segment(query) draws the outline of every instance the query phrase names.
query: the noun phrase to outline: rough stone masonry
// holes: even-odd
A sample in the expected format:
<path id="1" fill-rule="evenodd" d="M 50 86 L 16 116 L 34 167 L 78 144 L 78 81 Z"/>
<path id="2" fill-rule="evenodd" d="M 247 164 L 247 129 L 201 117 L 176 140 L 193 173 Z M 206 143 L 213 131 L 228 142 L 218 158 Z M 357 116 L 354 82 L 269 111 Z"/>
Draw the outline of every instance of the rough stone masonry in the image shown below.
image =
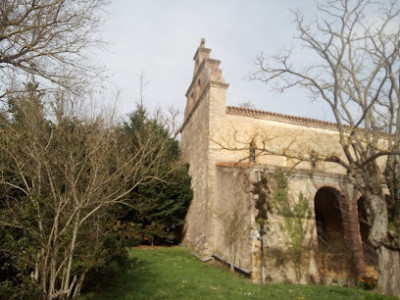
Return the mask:
<path id="1" fill-rule="evenodd" d="M 187 101 L 183 124 L 180 130 L 183 160 L 189 163 L 194 197 L 186 218 L 183 243 L 202 258 L 215 257 L 230 264 L 240 271 L 250 275 L 254 282 L 283 282 L 351 284 L 357 276 L 375 276 L 376 255 L 367 242 L 369 226 L 363 220 L 363 199 L 346 180 L 344 169 L 336 164 L 318 161 L 318 153 L 340 150 L 335 123 L 245 108 L 226 106 L 226 91 L 230 85 L 223 79 L 219 60 L 210 58 L 211 49 L 206 47 L 203 38 L 193 58 L 195 64 L 192 81 L 186 93 Z M 291 223 L 291 218 L 281 212 L 274 202 L 274 194 L 277 189 L 277 170 L 281 170 L 287 178 L 287 208 L 294 208 L 302 198 L 307 199 L 310 213 L 297 223 L 303 229 L 300 248 L 295 249 L 293 233 L 287 228 Z M 265 155 L 265 151 L 255 150 L 267 147 L 282 152 L 291 151 L 308 158 L 303 161 L 296 160 L 287 155 Z M 262 200 L 267 208 L 265 220 L 256 219 L 259 213 L 256 203 Z"/>

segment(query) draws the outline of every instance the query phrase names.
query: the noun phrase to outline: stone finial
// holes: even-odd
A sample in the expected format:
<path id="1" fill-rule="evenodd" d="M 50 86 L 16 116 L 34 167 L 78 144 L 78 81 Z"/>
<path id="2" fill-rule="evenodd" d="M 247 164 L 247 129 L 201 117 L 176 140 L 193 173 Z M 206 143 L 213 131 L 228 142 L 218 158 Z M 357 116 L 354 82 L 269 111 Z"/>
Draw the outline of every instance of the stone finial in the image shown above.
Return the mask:
<path id="1" fill-rule="evenodd" d="M 200 47 L 203 48 L 205 44 L 205 38 L 201 38 L 201 40 Z"/>

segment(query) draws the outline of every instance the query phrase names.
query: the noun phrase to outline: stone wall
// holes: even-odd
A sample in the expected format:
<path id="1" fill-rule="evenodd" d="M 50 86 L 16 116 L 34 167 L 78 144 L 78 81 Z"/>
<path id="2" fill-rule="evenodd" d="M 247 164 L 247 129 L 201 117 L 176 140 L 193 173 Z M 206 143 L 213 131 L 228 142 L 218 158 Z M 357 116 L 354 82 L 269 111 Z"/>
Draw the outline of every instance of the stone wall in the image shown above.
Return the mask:
<path id="1" fill-rule="evenodd" d="M 362 274 L 364 267 L 356 200 L 360 197 L 345 180 L 345 170 L 336 164 L 317 161 L 313 166 L 309 160 L 311 153 L 318 156 L 341 155 L 337 131 L 332 123 L 242 108 L 226 107 L 226 90 L 228 86 L 223 79 L 219 67 L 220 62 L 209 57 L 211 49 L 205 48 L 203 40 L 195 55 L 195 68 L 192 82 L 186 94 L 187 100 L 184 123 L 181 129 L 181 137 L 182 159 L 190 164 L 189 172 L 192 177 L 193 200 L 186 217 L 183 243 L 203 257 L 215 254 L 243 268 L 251 271 L 253 280 L 258 283 L 262 281 L 262 265 L 265 265 L 265 280 L 273 282 L 298 282 L 307 283 L 327 281 L 332 277 L 341 278 L 344 282 L 352 276 L 350 269 L 342 268 L 339 272 L 327 263 L 329 255 L 321 255 L 317 231 L 314 203 L 317 192 L 322 189 L 331 190 L 339 202 L 343 223 L 344 241 L 350 250 L 351 262 L 345 264 L 354 266 L 358 274 Z M 254 205 L 258 197 L 254 192 L 254 185 L 259 178 L 257 172 L 271 179 L 277 167 L 285 169 L 289 177 L 289 200 L 292 206 L 298 201 L 300 191 L 308 200 L 312 215 L 304 223 L 308 230 L 304 238 L 305 252 L 302 257 L 300 278 L 293 259 L 288 251 L 289 236 L 282 229 L 283 217 L 273 210 L 268 213 L 268 223 L 264 231 L 262 250 L 259 228 L 255 218 L 258 212 Z M 252 141 L 257 147 L 255 163 L 249 161 L 249 146 Z M 263 147 L 277 150 L 276 155 L 262 152 Z M 303 163 L 287 156 L 296 156 L 303 155 Z M 287 157 L 278 154 L 282 151 L 286 151 Z"/>
<path id="2" fill-rule="evenodd" d="M 337 275 L 345 281 L 352 277 L 351 271 L 343 267 L 341 273 L 335 272 L 328 274 L 324 273 L 324 267 L 321 263 L 321 258 L 318 248 L 314 202 L 315 196 L 320 188 L 327 185 L 336 187 L 342 190 L 347 184 L 343 176 L 320 172 L 313 172 L 302 170 L 296 170 L 285 168 L 284 171 L 287 177 L 288 183 L 288 201 L 287 205 L 293 207 L 300 199 L 300 193 L 308 200 L 308 204 L 311 214 L 309 218 L 300 219 L 306 231 L 302 241 L 303 245 L 300 257 L 299 252 L 293 251 L 291 241 L 287 231 L 285 229 L 285 216 L 281 214 L 273 205 L 271 210 L 268 214 L 268 222 L 265 229 L 265 233 L 263 237 L 264 245 L 263 251 L 266 271 L 266 282 L 317 283 L 323 282 L 328 279 L 326 275 Z M 276 169 L 273 167 L 267 167 L 260 165 L 249 169 L 249 173 L 262 170 L 264 178 L 267 178 L 268 188 L 272 194 L 276 188 L 274 174 Z M 254 279 L 260 282 L 261 266 L 260 248 L 258 248 L 258 260 L 253 266 L 253 271 L 255 275 Z M 272 201 L 272 195 L 270 195 L 267 201 Z M 338 260 L 334 263 L 338 264 Z"/>
<path id="3" fill-rule="evenodd" d="M 249 180 L 247 169 L 235 168 L 222 168 L 218 167 L 216 171 L 216 195 L 211 212 L 211 219 L 213 231 L 210 236 L 210 243 L 212 254 L 216 254 L 228 261 L 244 269 L 251 270 L 252 266 L 251 261 L 251 237 L 250 233 L 253 225 L 252 211 L 254 207 L 251 190 L 251 184 Z"/>
<path id="4" fill-rule="evenodd" d="M 192 81 L 186 94 L 187 100 L 184 123 L 181 129 L 181 139 L 182 159 L 190 164 L 189 173 L 192 177 L 192 188 L 194 192 L 194 196 L 186 218 L 183 242 L 202 256 L 209 256 L 214 246 L 208 244 L 211 236 L 215 234 L 215 230 L 213 227 L 214 220 L 212 214 L 214 210 L 216 191 L 216 157 L 210 154 L 214 151 L 211 147 L 210 136 L 214 133 L 217 122 L 225 115 L 226 97 L 226 89 L 229 85 L 224 82 L 221 71 L 218 67 L 220 62 L 209 57 L 210 49 L 204 47 L 203 39 L 194 57 L 195 63 L 194 75 Z"/>
<path id="5" fill-rule="evenodd" d="M 184 229 L 184 243 L 193 250 L 201 254 L 205 253 L 207 247 L 208 217 L 208 201 L 209 197 L 208 188 L 208 169 L 209 129 L 209 116 L 208 118 L 209 104 L 208 96 L 206 93 L 203 98 L 199 103 L 196 109 L 191 116 L 191 122 L 188 122 L 181 136 L 181 143 L 182 159 L 190 164 L 189 169 L 189 173 L 191 177 L 191 185 L 194 192 L 194 197 L 187 214 Z"/>
<path id="6" fill-rule="evenodd" d="M 347 284 L 354 276 L 355 260 L 348 261 L 353 250 L 360 246 L 356 243 L 348 244 L 349 255 L 341 253 L 331 254 L 319 253 L 314 207 L 314 198 L 321 187 L 337 188 L 348 200 L 348 184 L 343 176 L 324 173 L 313 173 L 304 171 L 285 169 L 288 173 L 288 184 L 289 204 L 293 205 L 299 201 L 300 191 L 308 201 L 311 214 L 309 219 L 304 219 L 304 226 L 308 229 L 303 241 L 304 249 L 301 259 L 300 277 L 296 276 L 296 266 L 293 254 L 290 249 L 290 238 L 283 228 L 285 218 L 274 209 L 268 212 L 267 223 L 263 237 L 263 250 L 266 282 L 291 282 L 310 283 L 331 282 L 332 278 L 339 280 L 341 284 Z M 257 212 L 255 205 L 258 195 L 253 191 L 258 179 L 257 172 L 261 172 L 263 177 L 268 178 L 269 186 L 265 187 L 270 193 L 275 189 L 273 181 L 275 168 L 270 166 L 256 165 L 245 167 L 233 166 L 218 166 L 216 170 L 216 196 L 209 206 L 209 227 L 208 246 L 210 255 L 215 254 L 236 265 L 251 271 L 253 282 L 262 282 L 262 263 L 259 227 L 256 221 Z M 345 237 L 346 241 L 357 240 L 357 233 L 352 232 L 354 225 L 349 223 L 358 221 L 356 212 L 349 211 L 344 219 Z M 271 194 L 268 194 L 267 201 L 271 202 Z M 333 263 L 328 261 L 334 259 Z"/>
<path id="7" fill-rule="evenodd" d="M 259 150 L 256 151 L 256 162 L 259 164 L 272 165 L 284 167 L 296 167 L 296 169 L 305 169 L 309 170 L 311 167 L 309 160 L 312 150 L 319 156 L 340 155 L 340 149 L 337 131 L 330 128 L 310 128 L 303 125 L 297 125 L 265 119 L 258 119 L 250 117 L 246 115 L 237 115 L 227 114 L 220 120 L 219 125 L 215 131 L 211 142 L 213 147 L 221 149 L 219 153 L 219 159 L 226 161 L 237 161 L 244 160 L 248 161 L 250 143 L 254 142 L 256 146 Z M 339 164 L 316 161 L 316 170 L 320 171 L 336 173 L 344 173 L 345 171 Z M 278 155 L 283 152 L 295 156 L 304 158 L 304 162 L 288 157 Z M 268 152 L 269 149 L 276 152 L 276 155 Z M 263 147 L 268 151 L 262 152 Z"/>

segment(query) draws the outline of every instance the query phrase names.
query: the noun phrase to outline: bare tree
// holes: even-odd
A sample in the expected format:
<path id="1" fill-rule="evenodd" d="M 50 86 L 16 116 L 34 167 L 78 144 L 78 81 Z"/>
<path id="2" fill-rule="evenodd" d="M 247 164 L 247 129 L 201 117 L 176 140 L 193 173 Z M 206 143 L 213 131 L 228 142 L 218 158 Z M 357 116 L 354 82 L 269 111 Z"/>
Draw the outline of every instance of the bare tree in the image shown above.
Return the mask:
<path id="1" fill-rule="evenodd" d="M 85 82 L 83 74 L 87 75 L 94 72 L 97 68 L 89 64 L 88 56 L 93 48 L 100 45 L 98 35 L 102 9 L 108 1 L 104 0 L 2 0 L 0 4 L 0 77 L 5 85 L 0 87 L 0 96 L 4 97 L 12 79 L 18 78 L 21 74 L 29 74 L 37 76 L 50 83 L 69 88 L 76 88 Z"/>
<path id="2" fill-rule="evenodd" d="M 301 12 L 294 12 L 298 35 L 296 36 L 302 48 L 313 60 L 299 66 L 293 58 L 296 52 L 292 49 L 271 57 L 260 56 L 257 61 L 259 69 L 252 78 L 275 86 L 282 91 L 297 85 L 307 90 L 315 101 L 323 101 L 330 107 L 337 126 L 339 142 L 344 155 L 326 155 L 317 158 L 339 164 L 347 170 L 348 177 L 356 189 L 362 193 L 367 201 L 370 213 L 371 228 L 369 236 L 370 243 L 377 249 L 379 256 L 379 274 L 378 287 L 385 292 L 400 296 L 400 192 L 400 171 L 399 167 L 400 153 L 400 89 L 399 85 L 400 73 L 400 9 L 398 1 L 378 2 L 366 0 L 340 0 L 318 5 L 319 15 L 311 25 L 306 23 Z M 383 186 L 385 182 L 390 191 L 390 200 L 386 203 Z M 382 158 L 386 159 L 386 171 L 384 175 L 378 161 Z"/>
<path id="3" fill-rule="evenodd" d="M 77 298 L 86 273 L 95 259 L 102 233 L 102 223 L 107 210 L 113 205 L 127 202 L 131 191 L 138 187 L 161 179 L 158 172 L 169 143 L 168 137 L 161 139 L 156 132 L 147 131 L 146 136 L 141 136 L 140 143 L 133 143 L 123 131 L 116 128 L 108 119 L 103 117 L 89 118 L 76 118 L 67 113 L 61 98 L 55 105 L 55 121 L 48 120 L 42 103 L 35 90 L 35 86 L 30 85 L 29 93 L 23 98 L 12 98 L 13 108 L 12 119 L 2 118 L 0 146 L 2 154 L 0 184 L 20 192 L 18 198 L 9 199 L 7 212 L 2 212 L 2 222 L 11 227 L 24 229 L 24 238 L 31 240 L 30 249 L 20 253 L 27 266 L 32 272 L 32 278 L 41 288 L 44 299 L 56 299 Z"/>

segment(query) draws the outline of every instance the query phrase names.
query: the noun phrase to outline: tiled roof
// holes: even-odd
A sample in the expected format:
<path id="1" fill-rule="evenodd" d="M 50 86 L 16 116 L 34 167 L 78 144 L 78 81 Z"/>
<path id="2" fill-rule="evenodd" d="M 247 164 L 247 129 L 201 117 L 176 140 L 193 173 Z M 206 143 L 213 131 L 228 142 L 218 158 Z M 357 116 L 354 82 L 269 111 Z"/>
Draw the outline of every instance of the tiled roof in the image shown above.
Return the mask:
<path id="1" fill-rule="evenodd" d="M 230 106 L 226 106 L 226 113 L 232 115 L 236 115 L 258 119 L 262 119 L 267 120 L 287 123 L 297 125 L 309 127 L 337 130 L 337 126 L 335 123 L 308 118 L 288 115 L 260 110 L 245 108 Z"/>

